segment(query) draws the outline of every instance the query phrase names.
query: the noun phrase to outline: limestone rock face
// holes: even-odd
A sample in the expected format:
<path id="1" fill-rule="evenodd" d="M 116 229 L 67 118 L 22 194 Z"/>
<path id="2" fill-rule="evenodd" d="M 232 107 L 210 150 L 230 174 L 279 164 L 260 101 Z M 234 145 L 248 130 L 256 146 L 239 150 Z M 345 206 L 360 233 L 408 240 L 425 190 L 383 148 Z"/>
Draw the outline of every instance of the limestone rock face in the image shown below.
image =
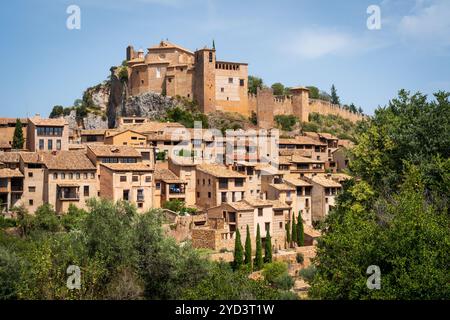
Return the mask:
<path id="1" fill-rule="evenodd" d="M 71 110 L 69 115 L 62 117 L 68 122 L 69 128 L 69 129 L 73 130 L 77 130 L 79 128 L 76 117 L 76 112 L 75 110 Z"/>
<path id="2" fill-rule="evenodd" d="M 163 117 L 168 109 L 178 104 L 173 98 L 168 97 L 155 93 L 149 92 L 134 96 L 129 96 L 126 83 L 120 80 L 116 74 L 116 70 L 112 67 L 111 72 L 111 85 L 109 97 L 109 101 L 107 110 L 108 124 L 109 128 L 115 127 L 117 118 L 123 116 L 134 116 L 145 117 L 151 119 L 159 119 Z"/>
<path id="3" fill-rule="evenodd" d="M 97 115 L 90 113 L 86 116 L 88 117 L 83 118 L 83 128 L 88 130 L 95 129 L 108 129 L 108 123 L 107 118 Z"/>
<path id="4" fill-rule="evenodd" d="M 129 97 L 126 102 L 123 108 L 122 112 L 122 116 L 135 116 L 144 117 L 152 119 L 156 119 L 160 118 L 165 115 L 166 110 L 176 105 L 173 99 L 154 93 L 148 92 L 140 95 L 134 96 Z"/>
<path id="5" fill-rule="evenodd" d="M 91 89 L 91 95 L 94 105 L 98 106 L 102 111 L 106 112 L 108 105 L 110 93 L 110 89 L 109 85 L 103 84 L 100 85 L 92 88 Z"/>

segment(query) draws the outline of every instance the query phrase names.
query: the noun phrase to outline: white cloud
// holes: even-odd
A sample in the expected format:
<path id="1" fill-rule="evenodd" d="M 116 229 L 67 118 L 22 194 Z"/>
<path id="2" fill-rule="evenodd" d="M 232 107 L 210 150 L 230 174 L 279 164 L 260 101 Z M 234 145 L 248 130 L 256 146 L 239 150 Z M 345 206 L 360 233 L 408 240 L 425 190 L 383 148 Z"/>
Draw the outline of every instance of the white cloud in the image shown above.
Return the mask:
<path id="1" fill-rule="evenodd" d="M 431 42 L 431 41 L 439 45 L 450 45 L 450 1 L 445 0 L 426 1 L 422 0 L 417 2 L 410 15 L 403 16 L 399 25 L 399 31 L 400 35 L 407 39 Z"/>
<path id="2" fill-rule="evenodd" d="M 351 55 L 358 54 L 380 48 L 386 45 L 381 39 L 372 36 L 367 32 L 360 35 L 355 35 L 347 32 L 343 32 L 332 29 L 316 28 L 315 29 L 309 28 L 303 30 L 286 40 L 289 44 L 286 48 L 287 51 L 297 56 L 308 59 L 315 59 L 330 55 Z"/>

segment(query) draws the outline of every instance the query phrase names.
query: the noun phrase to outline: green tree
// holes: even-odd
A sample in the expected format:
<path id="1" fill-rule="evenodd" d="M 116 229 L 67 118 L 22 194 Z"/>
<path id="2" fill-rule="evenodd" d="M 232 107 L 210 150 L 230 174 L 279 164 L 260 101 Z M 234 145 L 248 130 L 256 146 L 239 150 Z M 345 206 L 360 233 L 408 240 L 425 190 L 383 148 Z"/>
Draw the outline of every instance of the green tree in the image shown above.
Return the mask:
<path id="1" fill-rule="evenodd" d="M 285 88 L 283 84 L 278 82 L 273 84 L 272 83 L 271 89 L 272 87 L 273 93 L 274 95 L 279 96 L 280 96 L 285 94 Z"/>
<path id="2" fill-rule="evenodd" d="M 290 221 L 287 221 L 285 225 L 286 239 L 287 245 L 289 248 L 291 241 L 291 228 Z"/>
<path id="3" fill-rule="evenodd" d="M 334 85 L 334 83 L 331 88 L 331 103 L 338 105 L 340 104 L 340 99 L 338 95 L 337 96 L 337 91 Z"/>
<path id="4" fill-rule="evenodd" d="M 250 234 L 249 227 L 247 224 L 246 232 L 245 251 L 245 259 L 244 263 L 248 268 L 251 272 L 252 268 L 252 254 L 251 239 Z"/>
<path id="5" fill-rule="evenodd" d="M 304 244 L 304 234 L 303 221 L 301 215 L 301 211 L 299 211 L 297 219 L 296 230 L 297 238 L 297 242 L 298 246 L 303 246 Z"/>
<path id="6" fill-rule="evenodd" d="M 257 90 L 258 88 L 261 89 L 264 87 L 264 84 L 262 79 L 258 77 L 249 75 L 248 78 L 248 92 L 253 94 L 257 94 Z"/>
<path id="7" fill-rule="evenodd" d="M 292 215 L 292 219 L 291 217 L 292 224 L 291 237 L 292 245 L 295 246 L 295 244 L 297 241 L 297 228 L 295 220 L 295 216 L 293 212 Z"/>
<path id="8" fill-rule="evenodd" d="M 23 149 L 24 143 L 23 131 L 22 126 L 20 119 L 16 119 L 15 129 L 14 132 L 12 146 L 13 149 Z"/>
<path id="9" fill-rule="evenodd" d="M 276 288 L 280 289 L 287 290 L 291 289 L 294 284 L 293 278 L 289 276 L 288 271 L 288 267 L 286 263 L 277 261 L 278 262 L 272 262 L 265 265 L 262 274 L 269 284 Z"/>
<path id="10" fill-rule="evenodd" d="M 272 245 L 270 233 L 268 228 L 266 232 L 265 245 L 265 250 L 264 261 L 265 263 L 269 263 L 272 262 Z"/>
<path id="11" fill-rule="evenodd" d="M 260 270 L 263 266 L 262 246 L 262 244 L 260 232 L 260 227 L 258 223 L 257 226 L 256 245 L 255 259 L 254 264 L 254 269 L 255 271 Z"/>
<path id="12" fill-rule="evenodd" d="M 309 89 L 309 97 L 312 99 L 318 99 L 320 98 L 319 93 L 319 89 L 317 87 L 313 86 L 308 86 L 305 88 Z"/>
<path id="13" fill-rule="evenodd" d="M 242 267 L 243 263 L 243 249 L 241 241 L 241 238 L 240 233 L 238 228 L 236 231 L 235 242 L 234 255 L 233 266 L 234 270 L 238 270 Z"/>
<path id="14" fill-rule="evenodd" d="M 57 118 L 63 116 L 64 112 L 64 107 L 60 105 L 55 105 L 57 106 L 54 106 L 49 116 L 51 118 Z"/>
<path id="15" fill-rule="evenodd" d="M 274 118 L 275 121 L 280 128 L 285 131 L 292 131 L 294 126 L 298 122 L 298 118 L 293 115 L 276 115 Z"/>

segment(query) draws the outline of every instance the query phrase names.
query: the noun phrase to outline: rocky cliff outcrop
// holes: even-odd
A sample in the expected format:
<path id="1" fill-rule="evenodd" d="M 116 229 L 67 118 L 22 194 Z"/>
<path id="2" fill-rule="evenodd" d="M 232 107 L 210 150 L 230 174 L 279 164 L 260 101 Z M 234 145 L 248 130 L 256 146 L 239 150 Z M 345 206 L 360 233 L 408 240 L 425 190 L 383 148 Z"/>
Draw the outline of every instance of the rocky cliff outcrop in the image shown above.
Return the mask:
<path id="1" fill-rule="evenodd" d="M 119 79 L 116 68 L 111 68 L 111 85 L 108 108 L 107 110 L 108 124 L 110 128 L 115 127 L 116 121 L 117 118 L 123 116 L 135 116 L 144 117 L 157 120 L 163 118 L 167 109 L 168 109 L 177 105 L 177 101 L 171 98 L 155 93 L 149 92 L 134 96 L 129 96 L 126 83 L 123 79 Z"/>

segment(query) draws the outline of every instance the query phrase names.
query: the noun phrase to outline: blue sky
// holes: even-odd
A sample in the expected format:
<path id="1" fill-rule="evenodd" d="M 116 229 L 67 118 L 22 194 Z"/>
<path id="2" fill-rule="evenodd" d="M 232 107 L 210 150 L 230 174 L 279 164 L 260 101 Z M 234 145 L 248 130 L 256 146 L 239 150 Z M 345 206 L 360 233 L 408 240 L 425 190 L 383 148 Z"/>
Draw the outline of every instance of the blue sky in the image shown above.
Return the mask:
<path id="1" fill-rule="evenodd" d="M 401 88 L 431 94 L 439 90 L 450 90 L 450 0 L 377 0 L 316 1 L 282 0 L 278 1 L 222 0 L 137 0 L 118 1 L 96 0 L 49 0 L 33 1 L 11 1 L 2 5 L 0 16 L 1 47 L 0 56 L 2 74 L 0 78 L 1 116 L 13 117 L 32 115 L 37 112 L 47 116 L 54 104 L 69 106 L 79 97 L 85 89 L 106 79 L 111 66 L 119 64 L 125 57 L 125 47 L 130 44 L 144 49 L 166 38 L 192 50 L 209 45 L 215 40 L 218 59 L 245 62 L 249 62 L 249 73 L 263 78 L 266 84 L 281 82 L 288 86 L 301 85 L 314 85 L 327 91 L 334 82 L 343 103 L 356 103 L 370 115 L 378 105 L 385 105 Z M 67 8 L 72 3 L 81 8 L 81 30 L 66 29 Z M 372 4 L 381 7 L 381 30 L 367 30 L 367 6 Z"/>

